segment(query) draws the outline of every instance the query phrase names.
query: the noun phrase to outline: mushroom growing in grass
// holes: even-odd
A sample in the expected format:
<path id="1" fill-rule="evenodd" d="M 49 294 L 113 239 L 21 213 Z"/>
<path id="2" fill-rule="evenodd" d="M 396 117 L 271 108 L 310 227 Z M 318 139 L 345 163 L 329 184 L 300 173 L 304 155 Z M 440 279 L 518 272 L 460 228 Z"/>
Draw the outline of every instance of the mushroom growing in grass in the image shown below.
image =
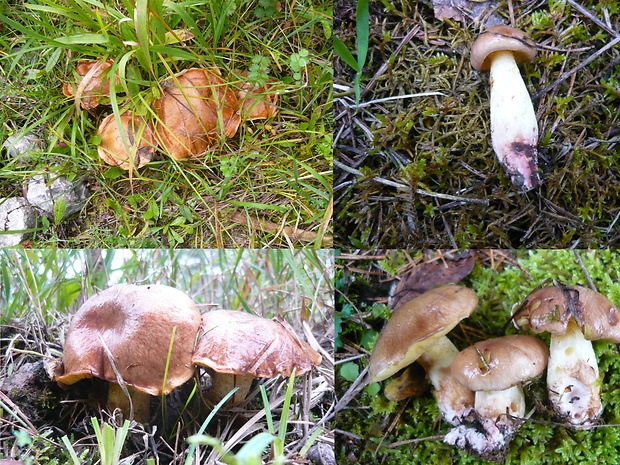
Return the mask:
<path id="1" fill-rule="evenodd" d="M 547 380 L 550 401 L 558 415 L 573 425 L 588 429 L 599 417 L 602 410 L 598 364 L 591 341 L 600 339 L 620 344 L 620 313 L 614 304 L 602 294 L 578 285 L 568 286 L 558 283 L 534 291 L 515 309 L 513 319 L 516 326 L 522 329 L 528 329 L 535 333 L 549 332 L 551 336 L 550 341 L 550 355 Z"/>
<path id="2" fill-rule="evenodd" d="M 276 114 L 277 110 L 278 96 L 275 92 L 276 84 L 275 80 L 269 79 L 261 86 L 256 85 L 249 80 L 241 83 L 240 88 L 237 93 L 240 109 L 241 118 L 245 120 L 267 119 Z M 247 79 L 250 73 L 245 71 L 241 73 L 242 78 Z"/>
<path id="3" fill-rule="evenodd" d="M 525 399 L 521 385 L 540 375 L 546 367 L 549 353 L 545 344 L 532 336 L 520 335 L 511 335 L 479 342 L 461 351 L 455 358 L 451 366 L 452 375 L 465 387 L 475 391 L 475 419 L 473 423 L 480 423 L 482 429 L 471 426 L 461 425 L 451 430 L 445 437 L 445 442 L 455 444 L 464 449 L 471 449 L 474 454 L 486 459 L 493 459 L 504 454 L 525 413 Z"/>
<path id="4" fill-rule="evenodd" d="M 500 25 L 490 28 L 479 35 L 472 45 L 471 54 L 471 65 L 478 71 L 490 70 L 490 95 L 491 135 L 493 148 L 501 164 L 507 171 L 514 186 L 520 191 L 527 191 L 540 185 L 540 179 L 538 171 L 538 125 L 530 96 L 516 64 L 532 60 L 536 54 L 534 43 L 528 39 L 522 31 L 505 25 Z"/>
<path id="5" fill-rule="evenodd" d="M 97 60 L 80 60 L 76 66 L 75 71 L 81 78 L 77 85 L 70 83 L 65 83 L 63 87 L 63 95 L 70 97 L 75 97 L 79 99 L 80 105 L 83 109 L 92 109 L 98 107 L 101 97 L 110 97 L 110 79 L 106 72 L 112 65 L 114 61 L 99 59 Z M 115 82 L 119 82 L 117 77 Z"/>
<path id="6" fill-rule="evenodd" d="M 227 401 L 227 405 L 235 404 L 245 400 L 254 378 L 274 378 L 279 375 L 290 376 L 294 370 L 296 376 L 302 375 L 321 363 L 322 356 L 295 334 L 290 326 L 282 319 L 271 320 L 240 311 L 217 310 L 203 314 L 199 338 L 192 361 L 195 364 L 208 368 L 213 381 L 208 396 L 215 403 L 219 401 L 234 388 L 239 388 Z"/>
<path id="7" fill-rule="evenodd" d="M 230 86 L 222 80 L 220 70 L 213 67 L 208 69 L 196 68 L 187 69 L 161 82 L 162 94 L 153 104 L 157 117 L 155 132 L 162 148 L 171 156 L 176 159 L 201 156 L 210 145 L 216 141 L 218 136 L 233 137 L 240 123 L 239 106 L 236 95 Z"/>
<path id="8" fill-rule="evenodd" d="M 473 290 L 457 285 L 448 285 L 433 289 L 405 303 L 393 315 L 381 332 L 375 344 L 369 363 L 369 383 L 379 382 L 388 378 L 417 360 L 426 370 L 433 387 L 438 406 L 444 418 L 452 424 L 459 424 L 462 417 L 467 415 L 473 406 L 474 394 L 456 381 L 451 374 L 450 368 L 453 360 L 459 351 L 446 336 L 458 323 L 473 312 L 478 302 L 478 298 Z M 392 388 L 385 388 L 389 393 Z"/>
<path id="9" fill-rule="evenodd" d="M 88 299 L 79 309 L 72 319 L 66 335 L 62 361 L 53 368 L 52 378 L 62 386 L 71 385 L 84 378 L 97 377 L 109 382 L 107 404 L 111 412 L 118 407 L 127 419 L 130 415 L 132 405 L 135 420 L 143 423 L 149 420 L 150 397 L 169 393 L 192 377 L 194 370 L 191 359 L 200 323 L 200 312 L 191 298 L 181 291 L 168 286 L 155 284 L 147 285 L 119 284 L 105 290 Z M 124 393 L 123 386 L 127 389 L 130 398 Z"/>
<path id="10" fill-rule="evenodd" d="M 156 150 L 156 144 L 153 132 L 149 123 L 139 116 L 127 111 L 119 116 L 122 130 L 118 126 L 115 114 L 108 115 L 100 124 L 97 134 L 101 136 L 101 141 L 98 148 L 98 155 L 107 164 L 126 170 L 132 168 L 139 168 L 152 160 Z"/>

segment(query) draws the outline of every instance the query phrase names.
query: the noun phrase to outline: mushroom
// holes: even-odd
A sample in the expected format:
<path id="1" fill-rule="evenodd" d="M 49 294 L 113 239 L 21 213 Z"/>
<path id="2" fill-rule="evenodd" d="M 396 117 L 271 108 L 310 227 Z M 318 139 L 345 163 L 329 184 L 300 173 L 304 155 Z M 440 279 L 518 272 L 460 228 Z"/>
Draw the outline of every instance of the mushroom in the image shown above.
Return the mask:
<path id="1" fill-rule="evenodd" d="M 119 407 L 127 419 L 130 415 L 130 401 L 123 392 L 120 381 L 126 386 L 129 392 L 136 421 L 145 422 L 149 419 L 150 397 L 169 393 L 192 377 L 194 370 L 191 359 L 200 323 L 200 312 L 191 298 L 181 291 L 168 286 L 156 284 L 147 285 L 119 284 L 100 292 L 87 300 L 73 317 L 66 335 L 62 360 L 54 369 L 52 378 L 62 386 L 71 385 L 84 378 L 97 377 L 109 382 L 107 404 L 110 411 Z M 169 363 L 166 367 L 169 354 Z"/>
<path id="2" fill-rule="evenodd" d="M 240 123 L 238 100 L 231 88 L 222 79 L 218 68 L 190 68 L 161 82 L 162 95 L 153 102 L 157 117 L 155 132 L 161 145 L 169 155 L 176 159 L 199 156 L 213 143 L 220 132 L 227 137 L 233 137 Z"/>
<path id="3" fill-rule="evenodd" d="M 469 316 L 476 307 L 478 299 L 473 290 L 457 285 L 448 285 L 433 289 L 403 304 L 388 322 L 379 335 L 372 352 L 369 364 L 369 383 L 379 382 L 388 378 L 417 360 L 426 370 L 433 387 L 438 406 L 444 418 L 451 424 L 458 424 L 463 416 L 467 415 L 473 406 L 474 398 L 473 392 L 465 388 L 452 377 L 450 370 L 452 361 L 459 351 L 446 336 L 461 320 Z M 385 388 L 389 392 L 393 388 Z"/>
<path id="4" fill-rule="evenodd" d="M 279 375 L 290 376 L 295 369 L 295 376 L 302 375 L 321 363 L 322 357 L 305 342 L 300 339 L 286 322 L 279 318 L 271 320 L 240 311 L 217 310 L 205 313 L 202 318 L 200 335 L 193 358 L 192 363 L 208 368 L 212 379 L 212 386 L 208 393 L 212 401 L 217 402 L 235 387 L 239 388 L 227 402 L 227 405 L 238 403 L 245 399 L 254 378 L 274 378 Z"/>
<path id="5" fill-rule="evenodd" d="M 240 88 L 237 92 L 237 95 L 240 107 L 241 118 L 245 120 L 266 119 L 276 114 L 277 110 L 278 95 L 273 90 L 277 81 L 273 79 L 269 79 L 261 86 L 256 85 L 249 81 L 242 82 Z M 245 71 L 240 74 L 243 78 L 247 79 L 249 73 Z"/>
<path id="6" fill-rule="evenodd" d="M 124 142 L 114 114 L 108 115 L 99 126 L 98 133 L 102 138 L 98 148 L 98 155 L 107 164 L 128 170 L 132 167 L 139 168 L 152 160 L 156 150 L 156 144 L 154 135 L 150 125 L 141 116 L 135 115 L 129 110 L 119 116 L 125 140 Z"/>
<path id="7" fill-rule="evenodd" d="M 522 31 L 505 25 L 499 25 L 491 28 L 479 35 L 472 45 L 471 54 L 471 63 L 474 69 L 481 71 L 490 70 L 490 89 L 491 137 L 494 150 L 500 162 L 508 173 L 514 186 L 520 191 L 527 191 L 540 185 L 540 180 L 537 163 L 538 157 L 538 126 L 531 99 L 516 64 L 532 60 L 536 54 L 534 43 L 526 37 Z"/>
<path id="8" fill-rule="evenodd" d="M 77 65 L 75 71 L 81 78 L 75 89 L 72 83 L 65 83 L 63 87 L 63 95 L 70 97 L 75 97 L 79 99 L 80 105 L 83 109 L 92 109 L 98 106 L 101 97 L 110 97 L 110 80 L 105 71 L 112 66 L 114 60 L 109 60 L 103 61 L 102 58 L 97 60 L 80 60 Z"/>
<path id="9" fill-rule="evenodd" d="M 487 459 L 505 451 L 510 440 L 518 428 L 525 413 L 525 400 L 521 384 L 539 376 L 546 367 L 549 353 L 545 344 L 532 336 L 520 335 L 511 335 L 479 342 L 463 350 L 455 357 L 451 367 L 452 374 L 464 387 L 475 391 L 475 417 L 484 429 L 482 433 L 478 428 L 461 425 L 451 430 L 445 437 L 445 441 L 463 448 L 470 448 L 477 454 Z"/>
<path id="10" fill-rule="evenodd" d="M 600 339 L 620 344 L 620 314 L 611 301 L 599 293 L 578 285 L 570 286 L 559 283 L 555 285 L 544 287 L 531 293 L 520 306 L 515 309 L 513 321 L 518 328 L 530 330 L 535 333 L 549 332 L 551 336 L 550 341 L 550 355 L 547 379 L 549 398 L 556 412 L 571 424 L 585 428 L 593 424 L 600 416 L 602 409 L 600 394 L 599 373 L 595 352 L 590 341 Z"/>

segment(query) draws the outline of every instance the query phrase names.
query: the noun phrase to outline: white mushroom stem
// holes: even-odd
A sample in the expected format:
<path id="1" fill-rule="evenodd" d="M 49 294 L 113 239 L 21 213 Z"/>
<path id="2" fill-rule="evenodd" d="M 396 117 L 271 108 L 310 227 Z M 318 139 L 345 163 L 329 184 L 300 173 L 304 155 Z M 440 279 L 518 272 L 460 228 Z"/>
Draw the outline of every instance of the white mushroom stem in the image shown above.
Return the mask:
<path id="1" fill-rule="evenodd" d="M 425 353 L 418 360 L 426 370 L 429 378 L 434 388 L 434 394 L 439 408 L 445 420 L 454 425 L 458 425 L 462 417 L 466 416 L 473 407 L 474 399 L 474 393 L 460 384 L 451 374 L 451 364 L 459 351 L 447 337 L 444 336 L 434 340 L 432 345 L 427 348 Z"/>
<path id="2" fill-rule="evenodd" d="M 515 187 L 520 190 L 527 191 L 539 185 L 540 181 L 537 164 L 538 125 L 530 96 L 527 90 L 511 51 L 498 51 L 493 53 L 490 71 L 490 81 L 491 91 L 490 102 L 492 146 L 500 162 L 508 172 Z"/>
<path id="3" fill-rule="evenodd" d="M 518 385 L 501 391 L 476 391 L 475 396 L 475 410 L 484 432 L 476 428 L 461 425 L 450 430 L 444 437 L 445 442 L 463 448 L 467 446 L 481 454 L 493 453 L 506 447 L 514 434 L 520 426 L 520 422 L 512 419 L 507 415 L 523 418 L 525 411 L 525 400 L 522 388 Z"/>
<path id="4" fill-rule="evenodd" d="M 595 354 L 591 342 L 586 339 L 575 321 L 571 318 L 568 324 L 566 333 L 562 336 L 552 336 L 550 343 L 550 356 L 548 366 L 547 381 L 550 401 L 557 413 L 566 418 L 567 421 L 574 425 L 588 426 L 598 419 L 602 409 L 600 394 L 599 372 Z"/>
<path id="5" fill-rule="evenodd" d="M 507 415 L 522 418 L 525 413 L 525 400 L 523 390 L 519 385 L 500 391 L 479 391 L 475 393 L 475 410 L 480 418 L 488 419 L 494 422 L 501 422 L 510 421 Z"/>

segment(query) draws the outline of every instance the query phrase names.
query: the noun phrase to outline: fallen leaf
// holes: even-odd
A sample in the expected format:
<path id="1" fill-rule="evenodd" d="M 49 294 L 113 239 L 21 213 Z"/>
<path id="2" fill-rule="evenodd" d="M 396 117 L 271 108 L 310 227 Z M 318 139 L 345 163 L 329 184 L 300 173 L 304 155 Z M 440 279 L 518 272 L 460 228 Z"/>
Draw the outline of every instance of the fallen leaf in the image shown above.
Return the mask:
<path id="1" fill-rule="evenodd" d="M 389 305 L 393 310 L 396 310 L 405 303 L 435 287 L 442 284 L 458 283 L 471 272 L 475 263 L 475 258 L 472 252 L 468 251 L 457 252 L 459 253 L 442 254 L 441 259 L 434 258 L 430 260 L 426 260 L 418 264 L 405 273 L 391 290 L 390 294 Z"/>

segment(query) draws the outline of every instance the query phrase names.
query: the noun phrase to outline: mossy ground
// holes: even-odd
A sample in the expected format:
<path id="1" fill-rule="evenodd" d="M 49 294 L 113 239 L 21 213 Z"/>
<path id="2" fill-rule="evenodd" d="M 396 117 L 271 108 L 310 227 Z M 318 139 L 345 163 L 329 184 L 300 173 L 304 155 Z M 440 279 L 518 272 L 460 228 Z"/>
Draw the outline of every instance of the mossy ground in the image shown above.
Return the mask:
<path id="1" fill-rule="evenodd" d="M 335 428 L 342 433 L 337 438 L 337 459 L 343 463 L 354 458 L 360 464 L 395 464 L 407 463 L 446 464 L 450 463 L 469 464 L 481 463 L 457 448 L 441 443 L 441 436 L 447 432 L 449 425 L 443 422 L 431 392 L 396 403 L 388 402 L 376 385 L 366 387 L 338 413 Z M 536 408 L 530 419 L 544 423 L 525 422 L 512 442 L 505 464 L 616 463 L 620 461 L 620 452 L 617 445 L 620 440 L 620 387 L 620 360 L 618 348 L 610 343 L 595 341 L 594 345 L 602 378 L 602 397 L 604 409 L 599 425 L 612 425 L 585 431 L 579 431 L 549 422 L 557 421 L 547 410 L 543 379 L 527 390 L 527 411 Z M 481 250 L 476 252 L 477 262 L 471 274 L 459 283 L 475 290 L 479 298 L 479 304 L 474 314 L 449 335 L 460 350 L 479 340 L 498 336 L 509 318 L 511 308 L 546 278 L 556 278 L 570 284 L 587 283 L 587 278 L 573 251 L 523 251 Z M 401 251 L 376 251 L 363 254 L 355 252 L 337 261 L 337 334 L 337 363 L 347 359 L 357 365 L 360 374 L 366 365 L 376 337 L 391 313 L 385 305 L 388 283 L 399 264 L 405 264 L 409 261 Z M 609 251 L 580 251 L 579 255 L 587 272 L 599 291 L 617 304 L 620 300 L 620 254 Z M 341 397 L 352 385 L 352 377 L 341 372 L 337 365 L 337 396 Z M 418 261 L 422 261 L 420 252 L 409 251 L 409 255 Z M 517 333 L 511 324 L 505 333 Z"/>
<path id="2" fill-rule="evenodd" d="M 462 22 L 436 19 L 430 1 L 371 1 L 370 6 L 370 43 L 362 80 L 362 102 L 417 93 L 438 92 L 443 94 L 394 99 L 355 109 L 353 94 L 345 89 L 353 87 L 354 73 L 338 56 L 335 61 L 335 84 L 340 86 L 335 96 L 335 116 L 337 164 L 335 170 L 337 245 L 361 247 L 523 247 L 528 248 L 586 246 L 620 243 L 620 236 L 614 224 L 620 213 L 619 83 L 620 48 L 615 45 L 558 85 L 533 100 L 539 124 L 540 166 L 543 182 L 542 187 L 524 194 L 515 191 L 491 148 L 489 121 L 489 75 L 476 72 L 469 65 L 469 48 L 484 25 L 468 17 Z M 615 38 L 568 3 L 552 1 L 513 2 L 515 26 L 525 31 L 539 46 L 537 60 L 520 68 L 530 94 L 535 95 L 563 74 L 583 62 Z M 350 50 L 356 51 L 355 9 L 349 2 L 339 1 L 335 16 L 335 32 Z M 579 1 L 593 16 L 616 31 L 620 30 L 617 1 Z M 464 201 L 419 194 L 416 189 L 440 195 L 445 194 L 463 197 Z M 498 13 L 510 24 L 507 4 L 501 4 Z M 377 79 L 366 89 L 373 75 Z M 482 200 L 486 205 L 469 202 Z M 397 54 L 399 44 L 406 43 Z M 403 40 L 411 32 L 410 41 Z"/>

